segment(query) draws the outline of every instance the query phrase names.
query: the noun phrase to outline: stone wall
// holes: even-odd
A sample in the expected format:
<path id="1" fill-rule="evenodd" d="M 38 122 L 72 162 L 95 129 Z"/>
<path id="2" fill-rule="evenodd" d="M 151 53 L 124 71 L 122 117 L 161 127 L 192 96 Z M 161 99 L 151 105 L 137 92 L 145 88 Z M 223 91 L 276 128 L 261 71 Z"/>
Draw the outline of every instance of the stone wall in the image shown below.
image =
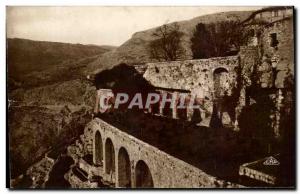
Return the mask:
<path id="1" fill-rule="evenodd" d="M 205 173 L 199 169 L 182 161 L 167 154 L 154 147 L 147 144 L 140 140 L 121 131 L 105 122 L 100 119 L 96 118 L 88 124 L 85 130 L 87 132 L 93 131 L 94 135 L 89 138 L 93 139 L 98 130 L 101 134 L 102 140 L 104 145 L 108 138 L 112 140 L 114 152 L 116 170 L 115 177 L 117 187 L 120 185 L 117 177 L 122 173 L 119 172 L 118 156 L 120 148 L 124 147 L 128 154 L 130 162 L 131 180 L 131 187 L 136 187 L 135 169 L 138 161 L 144 161 L 149 168 L 153 181 L 153 186 L 156 188 L 181 188 L 216 187 L 242 187 L 242 186 L 221 180 L 217 180 L 216 178 Z M 103 161 L 106 161 L 106 154 L 104 154 Z M 96 153 L 95 146 L 93 152 L 95 158 L 95 151 Z M 103 153 L 105 153 L 105 146 L 103 146 Z M 104 169 L 106 169 L 106 162 L 104 162 Z M 88 139 L 86 142 L 91 143 Z M 102 178 L 107 179 L 107 176 Z"/>
<path id="2" fill-rule="evenodd" d="M 193 94 L 193 89 L 201 89 L 204 93 L 205 101 L 204 106 L 207 111 L 207 115 L 213 115 L 213 100 L 216 99 L 216 93 L 221 90 L 225 91 L 227 92 L 220 92 L 224 95 L 231 96 L 233 90 L 237 85 L 237 71 L 239 67 L 240 61 L 238 56 L 229 56 L 227 57 L 221 57 L 206 59 L 193 60 L 177 61 L 154 63 L 150 63 L 146 64 L 147 68 L 143 76 L 147 80 L 154 86 L 160 88 L 166 89 L 181 90 L 189 91 Z M 204 123 L 209 123 L 210 116 L 204 118 Z M 224 121 L 230 117 L 224 114 Z M 226 121 L 226 123 L 230 123 L 230 121 Z"/>
<path id="3" fill-rule="evenodd" d="M 147 69 L 144 74 L 144 78 L 150 82 L 153 85 L 157 87 L 187 90 L 191 90 L 192 89 L 200 84 L 204 91 L 213 91 L 213 74 L 215 70 L 219 68 L 223 68 L 227 70 L 230 74 L 231 84 L 234 84 L 236 74 L 234 70 L 239 65 L 239 61 L 238 56 L 230 56 L 228 57 L 219 57 L 215 58 L 194 60 L 176 61 L 167 62 L 151 63 L 147 63 Z"/>
<path id="4" fill-rule="evenodd" d="M 263 51 L 263 55 L 267 55 L 272 61 L 272 66 L 275 66 L 277 71 L 279 71 L 276 78 L 276 87 L 280 88 L 284 87 L 282 83 L 285 78 L 285 73 L 280 71 L 291 71 L 292 74 L 294 74 L 294 38 L 293 31 L 294 33 L 293 24 L 293 19 L 292 17 L 285 19 L 267 25 L 262 32 L 261 42 L 261 46 Z M 271 45 L 272 38 L 271 37 L 272 34 L 276 34 L 276 38 L 278 42 L 276 46 Z"/>
<path id="5" fill-rule="evenodd" d="M 257 13 L 253 19 L 257 20 L 258 21 L 271 22 L 276 21 L 281 19 L 292 15 L 293 13 L 293 8 L 291 7 L 284 7 L 278 8 L 274 7 L 272 10 L 272 8 L 268 8 L 264 11 L 259 11 L 259 13 Z"/>

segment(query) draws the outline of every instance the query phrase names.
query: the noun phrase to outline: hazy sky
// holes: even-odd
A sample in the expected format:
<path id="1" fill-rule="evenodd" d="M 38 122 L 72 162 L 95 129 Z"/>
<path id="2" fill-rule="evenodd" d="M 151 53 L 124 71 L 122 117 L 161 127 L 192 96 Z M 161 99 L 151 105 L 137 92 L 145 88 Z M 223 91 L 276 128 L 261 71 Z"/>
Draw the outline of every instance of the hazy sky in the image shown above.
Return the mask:
<path id="1" fill-rule="evenodd" d="M 155 27 L 166 23 L 183 20 L 191 19 L 198 16 L 217 12 L 228 11 L 253 10 L 260 7 L 96 7 L 75 7 L 68 6 L 64 7 L 7 7 L 7 35 L 10 39 L 15 37 L 36 40 L 76 43 L 88 44 L 109 45 L 119 46 L 131 37 L 133 33 Z"/>

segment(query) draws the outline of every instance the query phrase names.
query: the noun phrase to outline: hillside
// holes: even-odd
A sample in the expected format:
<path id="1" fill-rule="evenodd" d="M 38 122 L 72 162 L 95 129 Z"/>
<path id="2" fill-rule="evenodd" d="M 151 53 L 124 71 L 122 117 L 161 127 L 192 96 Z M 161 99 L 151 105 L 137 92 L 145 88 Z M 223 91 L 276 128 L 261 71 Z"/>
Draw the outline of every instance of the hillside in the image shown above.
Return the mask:
<path id="1" fill-rule="evenodd" d="M 108 46 L 85 45 L 79 44 L 60 43 L 56 42 L 36 41 L 31 40 L 14 38 L 15 39 L 7 39 L 7 61 L 8 73 L 10 81 L 11 87 L 14 83 L 23 82 L 28 82 L 27 75 L 36 72 L 54 69 L 59 66 L 63 66 L 70 65 L 76 66 L 78 63 L 78 61 L 95 56 L 100 56 L 104 53 L 114 49 L 114 47 Z"/>
<path id="2" fill-rule="evenodd" d="M 134 33 L 131 38 L 124 43 L 116 49 L 106 53 L 93 62 L 90 66 L 90 73 L 94 73 L 101 70 L 105 67 L 105 68 L 109 68 L 114 65 L 124 62 L 125 63 L 132 63 L 136 64 L 151 61 L 147 48 L 148 45 L 153 38 L 152 35 L 156 28 L 152 28 L 144 31 Z M 190 47 L 191 42 L 190 41 L 191 38 L 196 25 L 199 23 L 215 23 L 228 20 L 243 21 L 251 15 L 252 11 L 233 11 L 231 12 L 224 12 L 197 17 L 190 20 L 180 21 L 176 23 L 180 26 L 180 29 L 183 33 L 182 44 L 185 51 L 184 59 L 191 59 L 192 53 Z"/>
<path id="3" fill-rule="evenodd" d="M 111 46 L 104 46 L 73 44 L 28 40 L 22 39 L 8 39 L 7 44 L 8 98 L 10 101 L 8 109 L 8 121 L 10 153 L 11 176 L 15 177 L 22 173 L 34 162 L 45 154 L 48 149 L 58 144 L 63 144 L 80 133 L 84 126 L 91 118 L 90 110 L 93 105 L 92 101 L 94 97 L 95 88 L 89 82 L 82 78 L 85 67 L 104 53 L 115 48 Z M 64 110 L 68 110 L 66 114 Z"/>

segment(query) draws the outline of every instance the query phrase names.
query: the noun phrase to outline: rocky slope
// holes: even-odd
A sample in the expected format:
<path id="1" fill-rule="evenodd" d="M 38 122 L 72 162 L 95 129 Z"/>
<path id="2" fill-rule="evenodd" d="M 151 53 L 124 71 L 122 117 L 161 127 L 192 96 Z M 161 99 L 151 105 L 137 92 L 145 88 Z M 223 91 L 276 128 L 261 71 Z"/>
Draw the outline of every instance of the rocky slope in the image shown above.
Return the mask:
<path id="1" fill-rule="evenodd" d="M 9 101 L 8 106 L 9 154 L 10 152 L 10 171 L 11 179 L 25 173 L 27 168 L 34 163 L 39 160 L 49 151 L 54 149 L 55 145 L 63 145 L 73 138 L 80 134 L 84 126 L 91 118 L 91 111 L 93 103 L 95 88 L 92 83 L 87 80 L 82 73 L 86 65 L 105 52 L 114 48 L 107 46 L 102 47 L 91 45 L 80 45 L 35 41 L 20 39 L 8 39 L 7 55 L 8 59 L 8 89 L 7 97 Z"/>
<path id="2" fill-rule="evenodd" d="M 30 165 L 43 157 L 45 153 L 67 143 L 71 139 L 81 134 L 85 125 L 91 118 L 87 109 L 83 108 L 73 112 L 67 106 L 56 110 L 38 106 L 22 106 L 20 107 L 10 107 L 8 114 L 9 120 L 8 124 L 9 130 L 9 140 L 10 162 L 11 177 L 13 178 L 25 172 Z"/>

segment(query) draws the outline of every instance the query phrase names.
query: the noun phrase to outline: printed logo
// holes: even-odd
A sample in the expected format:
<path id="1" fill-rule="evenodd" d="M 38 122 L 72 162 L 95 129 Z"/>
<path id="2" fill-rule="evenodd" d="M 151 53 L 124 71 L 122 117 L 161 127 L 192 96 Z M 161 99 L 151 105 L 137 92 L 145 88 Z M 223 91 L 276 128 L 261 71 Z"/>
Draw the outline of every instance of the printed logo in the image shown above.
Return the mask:
<path id="1" fill-rule="evenodd" d="M 265 160 L 263 164 L 266 165 L 280 165 L 279 161 L 275 158 L 271 156 L 269 157 Z"/>

